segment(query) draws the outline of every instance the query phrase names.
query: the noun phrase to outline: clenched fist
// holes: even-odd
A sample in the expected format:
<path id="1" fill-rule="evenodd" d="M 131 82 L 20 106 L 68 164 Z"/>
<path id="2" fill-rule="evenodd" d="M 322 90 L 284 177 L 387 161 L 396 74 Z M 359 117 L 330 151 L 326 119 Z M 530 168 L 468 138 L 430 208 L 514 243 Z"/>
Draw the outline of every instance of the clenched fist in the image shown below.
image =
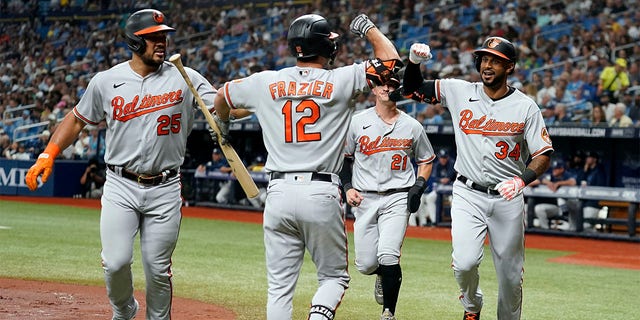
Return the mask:
<path id="1" fill-rule="evenodd" d="M 371 28 L 375 27 L 375 24 L 370 20 L 366 14 L 360 14 L 354 18 L 350 24 L 350 31 L 361 38 L 364 38 L 366 34 Z"/>
<path id="2" fill-rule="evenodd" d="M 430 47 L 426 44 L 422 43 L 413 43 L 410 48 L 409 59 L 411 63 L 418 64 L 425 62 L 431 59 L 432 55 L 430 51 Z"/>

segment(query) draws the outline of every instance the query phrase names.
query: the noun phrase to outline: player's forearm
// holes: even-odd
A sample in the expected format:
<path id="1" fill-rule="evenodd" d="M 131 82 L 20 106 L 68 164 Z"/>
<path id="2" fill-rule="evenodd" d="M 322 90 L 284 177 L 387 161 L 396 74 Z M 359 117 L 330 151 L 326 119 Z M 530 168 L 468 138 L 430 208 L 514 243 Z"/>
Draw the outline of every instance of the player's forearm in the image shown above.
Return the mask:
<path id="1" fill-rule="evenodd" d="M 52 143 L 58 146 L 60 150 L 64 150 L 70 145 L 77 139 L 80 132 L 85 126 L 86 124 L 75 116 L 73 112 L 69 112 L 55 131 L 51 138 L 49 143 Z"/>
<path id="2" fill-rule="evenodd" d="M 376 27 L 374 27 L 368 31 L 366 35 L 373 48 L 374 56 L 383 60 L 397 59 L 400 60 L 400 57 L 393 43 Z"/>
<path id="3" fill-rule="evenodd" d="M 433 165 L 432 163 L 426 163 L 428 164 L 423 164 L 418 166 L 417 168 L 418 170 L 417 175 L 418 177 L 422 177 L 426 180 L 428 180 L 430 176 L 432 171 Z"/>
<path id="4" fill-rule="evenodd" d="M 544 154 L 539 156 L 532 159 L 527 168 L 535 172 L 537 178 L 541 176 L 543 174 L 549 169 L 550 163 L 550 157 Z"/>

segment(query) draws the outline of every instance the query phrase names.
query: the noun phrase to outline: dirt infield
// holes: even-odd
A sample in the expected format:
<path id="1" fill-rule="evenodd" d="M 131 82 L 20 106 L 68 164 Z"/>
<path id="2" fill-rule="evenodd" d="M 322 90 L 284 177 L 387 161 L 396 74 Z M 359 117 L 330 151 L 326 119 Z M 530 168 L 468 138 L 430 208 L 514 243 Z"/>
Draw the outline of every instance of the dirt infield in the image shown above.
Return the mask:
<path id="1" fill-rule="evenodd" d="M 0 319 L 38 319 L 43 320 L 92 319 L 111 314 L 105 287 L 87 286 L 14 279 L 0 279 Z M 557 237 L 529 234 L 526 238 L 526 247 L 531 248 L 567 251 L 571 254 L 553 259 L 553 262 L 559 263 L 578 264 L 614 268 L 640 270 L 640 244 L 606 240 Z M 220 307 L 195 300 L 173 297 L 173 320 L 224 320 L 235 319 L 234 312 Z M 244 212 L 240 211 L 197 207 L 184 207 L 182 216 L 187 217 L 261 223 L 262 215 L 258 212 Z M 99 208 L 101 203 L 97 200 L 65 198 L 13 197 L 0 196 L 0 200 L 44 203 L 76 206 L 87 208 Z M 407 233 L 408 237 L 450 241 L 450 230 L 446 228 L 431 228 L 409 227 Z M 353 231 L 352 220 L 347 224 L 348 230 Z M 140 300 L 141 310 L 144 310 L 144 300 Z M 143 293 L 137 293 L 136 297 L 144 297 Z M 143 311 L 137 317 L 142 318 Z"/>

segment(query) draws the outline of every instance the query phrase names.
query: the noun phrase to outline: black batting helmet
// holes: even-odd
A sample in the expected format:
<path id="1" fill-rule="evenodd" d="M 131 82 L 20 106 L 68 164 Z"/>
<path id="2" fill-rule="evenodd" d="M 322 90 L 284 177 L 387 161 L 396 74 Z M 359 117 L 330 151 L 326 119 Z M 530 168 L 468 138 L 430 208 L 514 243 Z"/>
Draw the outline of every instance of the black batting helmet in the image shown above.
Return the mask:
<path id="1" fill-rule="evenodd" d="M 506 60 L 515 64 L 517 61 L 517 57 L 516 50 L 513 44 L 509 41 L 501 37 L 488 37 L 484 42 L 481 48 L 477 49 L 473 53 L 475 61 L 475 65 L 478 72 L 480 71 L 481 57 L 485 54 L 491 54 Z"/>
<path id="2" fill-rule="evenodd" d="M 292 55 L 297 58 L 310 58 L 318 55 L 329 59 L 331 64 L 337 53 L 338 47 L 336 40 L 339 35 L 337 33 L 331 32 L 329 24 L 325 18 L 316 14 L 308 14 L 297 18 L 290 25 L 287 38 L 289 49 Z"/>
<path id="3" fill-rule="evenodd" d="M 141 53 L 145 51 L 146 47 L 146 43 L 142 36 L 146 34 L 162 31 L 175 31 L 175 29 L 166 25 L 165 22 L 165 17 L 163 13 L 154 9 L 143 9 L 132 14 L 128 19 L 125 26 L 125 35 L 128 47 L 134 52 Z"/>

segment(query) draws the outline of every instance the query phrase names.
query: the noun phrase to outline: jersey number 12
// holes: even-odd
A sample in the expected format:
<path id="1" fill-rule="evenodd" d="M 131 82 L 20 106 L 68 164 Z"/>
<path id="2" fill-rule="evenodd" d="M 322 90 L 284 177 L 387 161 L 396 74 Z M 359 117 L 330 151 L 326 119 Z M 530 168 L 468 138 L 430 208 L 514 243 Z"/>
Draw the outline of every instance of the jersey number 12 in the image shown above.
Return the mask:
<path id="1" fill-rule="evenodd" d="M 315 124 L 320 117 L 320 107 L 312 100 L 301 100 L 294 108 L 292 100 L 288 100 L 284 105 L 282 109 L 282 113 L 284 117 L 284 122 L 285 142 L 289 143 L 296 142 L 304 142 L 317 141 L 321 140 L 321 132 L 309 132 L 306 130 L 306 126 Z M 305 113 L 310 110 L 310 114 L 300 116 L 298 120 L 294 122 L 294 115 Z"/>

